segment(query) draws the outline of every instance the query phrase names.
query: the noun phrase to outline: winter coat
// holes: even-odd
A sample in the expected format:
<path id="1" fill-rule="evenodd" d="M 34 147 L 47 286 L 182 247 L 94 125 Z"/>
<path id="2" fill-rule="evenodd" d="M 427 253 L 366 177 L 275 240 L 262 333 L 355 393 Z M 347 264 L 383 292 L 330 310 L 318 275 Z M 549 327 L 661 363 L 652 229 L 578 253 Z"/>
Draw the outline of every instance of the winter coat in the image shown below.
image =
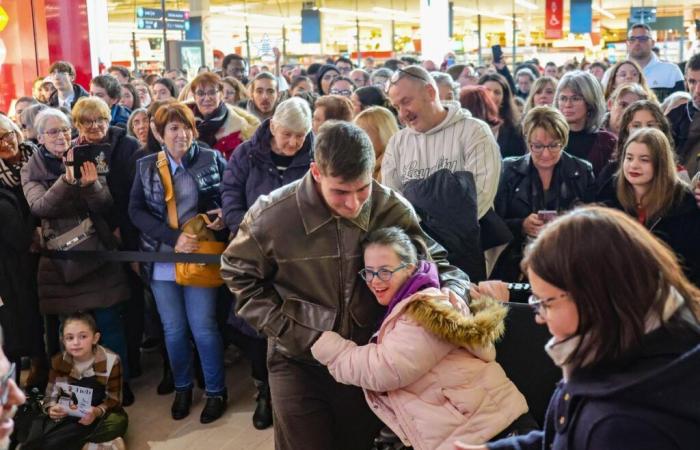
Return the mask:
<path id="1" fill-rule="evenodd" d="M 592 133 L 584 131 L 577 132 L 569 131 L 569 142 L 566 150 L 570 155 L 587 161 L 591 163 L 593 168 L 593 173 L 597 176 L 609 161 L 617 145 L 617 140 L 616 136 L 609 132 L 604 130 L 599 130 Z M 591 146 L 583 145 L 587 139 L 591 139 Z"/>
<path id="2" fill-rule="evenodd" d="M 167 208 L 163 185 L 156 164 L 158 153 L 145 156 L 137 161 L 136 175 L 131 191 L 129 210 L 129 216 L 140 232 L 140 250 L 145 251 L 160 251 L 163 244 L 174 248 L 181 231 L 170 228 L 167 222 Z M 225 162 L 220 152 L 214 150 L 201 148 L 194 142 L 189 151 L 182 160 L 184 168 L 194 179 L 198 188 L 198 203 L 197 212 L 202 213 L 220 207 L 220 184 L 225 166 Z M 153 263 L 142 263 L 143 280 L 151 280 Z"/>
<path id="3" fill-rule="evenodd" d="M 484 443 L 502 431 L 528 410 L 525 399 L 495 360 L 494 342 L 503 334 L 506 308 L 494 300 L 475 300 L 470 304 L 471 315 L 467 316 L 456 310 L 438 289 L 429 287 L 399 302 L 383 322 L 378 332 L 376 343 L 360 346 L 333 333 L 324 333 L 312 348 L 313 355 L 327 366 L 332 376 L 341 383 L 361 386 L 371 409 L 403 442 L 417 450 L 453 450 L 456 439 L 472 444 Z"/>
<path id="4" fill-rule="evenodd" d="M 215 134 L 216 141 L 212 147 L 223 154 L 225 160 L 228 160 L 234 151 L 242 142 L 246 141 L 252 137 L 260 123 L 257 118 L 246 111 L 245 109 L 227 104 L 225 104 L 228 111 L 226 118 L 223 124 Z M 188 101 L 187 106 L 196 113 L 196 104 Z"/>
<path id="5" fill-rule="evenodd" d="M 478 214 L 479 219 L 492 207 L 498 186 L 498 180 L 501 169 L 501 156 L 498 146 L 488 125 L 483 121 L 473 118 L 468 110 L 462 109 L 458 103 L 448 102 L 444 105 L 447 110 L 447 114 L 444 120 L 432 129 L 422 134 L 407 127 L 392 136 L 387 145 L 382 162 L 382 183 L 395 190 L 402 191 L 405 183 L 412 179 L 424 179 L 437 170 L 446 169 L 452 171 L 467 171 L 473 174 L 477 190 Z"/>
<path id="6" fill-rule="evenodd" d="M 2 344 L 4 352 L 11 360 L 22 355 L 31 355 L 36 347 L 43 348 L 42 326 L 38 326 L 42 319 L 37 308 L 38 302 L 36 287 L 36 256 L 29 253 L 34 228 L 30 217 L 24 213 L 22 205 L 24 198 L 19 199 L 15 192 L 0 187 L 0 259 L 0 294 L 3 304 L 0 310 L 0 321 L 4 338 Z"/>
<path id="7" fill-rule="evenodd" d="M 667 213 L 645 225 L 652 233 L 667 244 L 676 254 L 680 261 L 686 275 L 696 286 L 700 286 L 700 212 L 692 192 L 686 190 L 680 200 Z M 616 196 L 611 198 L 599 198 L 598 200 L 608 206 L 618 209 L 623 210 Z M 617 181 L 613 177 L 613 187 Z"/>
<path id="8" fill-rule="evenodd" d="M 61 161 L 50 154 L 42 146 L 21 170 L 23 190 L 32 214 L 42 220 L 41 231 L 45 240 L 73 229 L 84 219 L 90 216 L 96 224 L 111 210 L 113 203 L 105 178 L 101 176 L 91 185 L 84 187 L 69 184 L 63 175 L 65 170 Z M 42 256 L 39 263 L 38 276 L 38 291 L 40 302 L 40 311 L 44 314 L 69 314 L 77 311 L 108 307 L 127 299 L 130 295 L 125 274 L 121 265 L 117 263 L 103 263 L 82 261 L 77 264 L 90 266 L 94 269 L 76 281 L 67 282 L 60 268 L 61 263 Z"/>
<path id="9" fill-rule="evenodd" d="M 497 213 L 506 223 L 515 238 L 500 257 L 495 271 L 501 279 L 515 280 L 520 272 L 519 267 L 523 246 L 527 237 L 523 233 L 522 228 L 525 217 L 542 210 L 555 210 L 561 212 L 571 209 L 579 202 L 588 202 L 594 185 L 594 178 L 591 163 L 563 152 L 555 168 L 546 203 L 542 185 L 537 170 L 532 163 L 530 154 L 519 157 L 507 158 L 503 161 L 503 171 L 501 175 L 495 207 Z"/>
<path id="10" fill-rule="evenodd" d="M 221 188 L 222 204 L 224 220 L 230 231 L 235 234 L 246 212 L 261 195 L 266 195 L 276 189 L 300 178 L 308 171 L 311 162 L 314 136 L 309 131 L 301 148 L 296 154 L 289 167 L 282 174 L 278 171 L 271 157 L 271 144 L 273 137 L 270 131 L 270 120 L 268 119 L 259 126 L 254 136 L 248 141 L 240 145 L 229 160 L 224 173 Z"/>
<path id="11" fill-rule="evenodd" d="M 446 169 L 442 169 L 421 180 L 411 180 L 404 186 L 404 196 L 413 206 L 421 219 L 421 227 L 448 251 L 450 262 L 468 274 L 474 283 L 486 279 L 484 259 L 480 241 L 480 229 L 477 217 L 477 206 L 476 191 L 472 174 L 468 172 L 459 171 L 452 173 Z"/>
<path id="12" fill-rule="evenodd" d="M 468 276 L 448 263 L 445 250 L 422 231 L 414 211 L 405 199 L 380 184 L 373 182 L 370 196 L 355 219 L 347 219 L 334 216 L 324 202 L 311 175 L 308 171 L 303 178 L 259 198 L 245 216 L 234 239 L 222 256 L 221 276 L 237 298 L 236 313 L 269 339 L 272 349 L 287 357 L 304 362 L 315 362 L 309 350 L 323 330 L 332 330 L 361 344 L 368 341 L 383 311 L 357 273 L 362 267 L 361 241 L 372 231 L 389 226 L 399 226 L 411 235 L 420 236 L 426 243 L 429 253 L 438 266 L 442 285 L 467 298 Z"/>
<path id="13" fill-rule="evenodd" d="M 499 450 L 640 450 L 696 450 L 700 441 L 700 386 L 697 382 L 697 375 L 700 371 L 700 336 L 697 330 L 687 330 L 673 334 L 666 328 L 660 328 L 645 336 L 640 347 L 614 366 L 573 373 L 568 382 L 560 382 L 550 402 L 543 431 L 536 431 L 529 434 L 488 444 L 488 449 Z"/>
<path id="14" fill-rule="evenodd" d="M 110 126 L 114 126 L 126 129 L 127 122 L 131 113 L 130 109 L 129 109 L 124 106 L 117 103 L 111 107 L 111 117 Z"/>
<path id="15" fill-rule="evenodd" d="M 504 124 L 499 127 L 497 141 L 501 154 L 503 158 L 517 156 L 521 156 L 527 153 L 527 148 L 525 140 L 519 127 Z"/>

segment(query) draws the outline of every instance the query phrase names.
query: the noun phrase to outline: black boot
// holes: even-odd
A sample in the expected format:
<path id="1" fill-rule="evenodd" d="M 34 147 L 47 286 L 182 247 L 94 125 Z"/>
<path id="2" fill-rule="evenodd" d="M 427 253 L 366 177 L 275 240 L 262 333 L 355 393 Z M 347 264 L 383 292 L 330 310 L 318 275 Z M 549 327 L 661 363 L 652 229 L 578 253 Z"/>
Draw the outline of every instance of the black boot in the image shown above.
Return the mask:
<path id="1" fill-rule="evenodd" d="M 129 406 L 133 404 L 135 400 L 134 394 L 130 388 L 129 384 L 125 382 L 122 387 L 122 405 L 125 406 Z"/>
<path id="2" fill-rule="evenodd" d="M 203 424 L 207 424 L 213 422 L 221 417 L 227 408 L 227 403 L 228 399 L 227 392 L 226 389 L 221 396 L 207 396 L 205 406 L 200 416 L 200 422 Z"/>
<path id="3" fill-rule="evenodd" d="M 163 364 L 163 372 L 161 381 L 157 387 L 157 391 L 158 395 L 166 395 L 171 393 L 175 390 L 174 383 L 173 375 L 169 363 L 166 358 Z"/>
<path id="4" fill-rule="evenodd" d="M 273 416 L 269 386 L 267 383 L 256 381 L 256 385 L 258 389 L 258 392 L 256 400 L 256 408 L 253 417 L 253 424 L 256 429 L 261 430 L 265 429 L 271 426 L 273 422 Z"/>
<path id="5" fill-rule="evenodd" d="M 192 389 L 189 389 L 185 391 L 180 391 L 176 392 L 175 398 L 171 407 L 171 415 L 174 420 L 181 420 L 189 415 L 190 409 L 192 402 Z"/>

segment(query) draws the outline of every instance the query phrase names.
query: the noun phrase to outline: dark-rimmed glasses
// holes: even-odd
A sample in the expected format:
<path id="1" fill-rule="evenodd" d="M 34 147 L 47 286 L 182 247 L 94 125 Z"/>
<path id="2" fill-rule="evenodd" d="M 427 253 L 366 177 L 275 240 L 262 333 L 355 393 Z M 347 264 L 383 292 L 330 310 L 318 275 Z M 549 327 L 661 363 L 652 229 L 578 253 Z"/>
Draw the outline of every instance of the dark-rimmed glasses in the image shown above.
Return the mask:
<path id="1" fill-rule="evenodd" d="M 636 41 L 641 43 L 645 43 L 652 39 L 650 36 L 644 35 L 642 36 L 629 36 L 628 39 L 629 42 L 634 42 Z"/>
<path id="2" fill-rule="evenodd" d="M 530 142 L 529 144 L 531 152 L 537 154 L 541 154 L 546 148 L 550 153 L 555 154 L 561 151 L 563 147 L 561 143 L 553 143 L 545 145 L 546 144 L 534 143 Z"/>
<path id="3" fill-rule="evenodd" d="M 365 268 L 359 271 L 358 273 L 365 282 L 369 283 L 375 278 L 373 277 L 377 277 L 382 281 L 386 282 L 390 280 L 395 272 L 397 272 L 407 266 L 407 264 L 403 263 L 393 270 L 388 269 L 384 268 L 375 271 Z"/>
<path id="4" fill-rule="evenodd" d="M 535 313 L 541 317 L 545 317 L 547 313 L 550 304 L 555 301 L 559 299 L 567 297 L 570 294 L 564 293 L 557 296 L 541 299 L 535 295 L 531 295 L 528 299 L 528 303 L 531 307 Z"/>

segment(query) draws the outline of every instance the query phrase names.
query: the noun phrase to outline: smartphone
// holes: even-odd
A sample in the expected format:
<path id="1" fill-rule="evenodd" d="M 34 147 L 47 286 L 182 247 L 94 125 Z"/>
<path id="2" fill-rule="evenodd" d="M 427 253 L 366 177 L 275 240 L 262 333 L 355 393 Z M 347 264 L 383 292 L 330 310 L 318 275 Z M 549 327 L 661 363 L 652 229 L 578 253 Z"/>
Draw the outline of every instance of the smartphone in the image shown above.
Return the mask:
<path id="1" fill-rule="evenodd" d="M 501 62 L 501 61 L 503 57 L 503 52 L 501 46 L 498 44 L 491 47 L 492 51 L 492 54 L 494 63 L 496 63 Z"/>
<path id="2" fill-rule="evenodd" d="M 554 210 L 540 210 L 537 214 L 539 219 L 545 224 L 550 222 L 555 219 L 558 215 L 558 212 Z"/>
<path id="3" fill-rule="evenodd" d="M 83 145 L 78 145 L 73 148 L 73 167 L 74 177 L 76 180 L 81 178 L 81 173 L 80 169 L 85 162 L 91 162 L 97 165 L 98 161 L 104 159 L 104 155 L 111 148 L 110 144 L 85 144 Z"/>

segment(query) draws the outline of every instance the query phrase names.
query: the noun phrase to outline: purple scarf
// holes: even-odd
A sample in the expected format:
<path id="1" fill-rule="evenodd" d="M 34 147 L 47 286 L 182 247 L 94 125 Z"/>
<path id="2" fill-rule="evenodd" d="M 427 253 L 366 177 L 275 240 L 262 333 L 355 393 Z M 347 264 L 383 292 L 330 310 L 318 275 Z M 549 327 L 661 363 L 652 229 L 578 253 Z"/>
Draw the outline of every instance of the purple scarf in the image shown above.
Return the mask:
<path id="1" fill-rule="evenodd" d="M 393 310 L 400 302 L 421 290 L 432 287 L 436 288 L 440 288 L 440 284 L 437 267 L 434 263 L 420 260 L 414 273 L 400 288 L 387 306 L 387 310 L 384 316 L 380 322 L 380 324 L 388 317 Z"/>

